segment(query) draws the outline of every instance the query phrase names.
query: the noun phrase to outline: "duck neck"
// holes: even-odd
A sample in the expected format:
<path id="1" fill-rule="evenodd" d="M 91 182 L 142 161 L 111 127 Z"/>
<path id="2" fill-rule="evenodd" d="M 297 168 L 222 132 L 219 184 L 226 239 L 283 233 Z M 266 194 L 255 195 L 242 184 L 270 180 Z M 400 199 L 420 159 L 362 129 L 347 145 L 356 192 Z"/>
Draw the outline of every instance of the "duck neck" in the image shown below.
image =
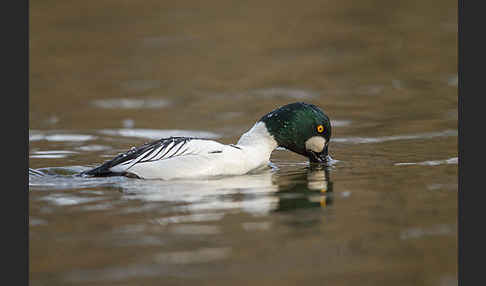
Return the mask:
<path id="1" fill-rule="evenodd" d="M 272 152 L 278 145 L 276 141 L 272 135 L 268 131 L 266 126 L 264 122 L 259 121 L 248 131 L 241 136 L 237 143 L 238 146 L 242 146 L 246 149 L 248 148 L 255 152 L 260 153 L 260 155 L 265 157 L 269 159 Z"/>

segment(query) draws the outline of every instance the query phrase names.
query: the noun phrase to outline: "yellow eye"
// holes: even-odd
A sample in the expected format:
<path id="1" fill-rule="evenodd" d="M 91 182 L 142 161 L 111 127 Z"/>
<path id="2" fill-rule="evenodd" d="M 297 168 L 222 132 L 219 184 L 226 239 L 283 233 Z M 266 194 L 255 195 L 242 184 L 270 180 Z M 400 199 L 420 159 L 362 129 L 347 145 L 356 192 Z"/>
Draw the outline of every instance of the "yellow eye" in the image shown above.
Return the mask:
<path id="1" fill-rule="evenodd" d="M 325 130 L 324 129 L 323 125 L 318 125 L 316 129 L 317 129 L 317 132 L 321 133 Z"/>

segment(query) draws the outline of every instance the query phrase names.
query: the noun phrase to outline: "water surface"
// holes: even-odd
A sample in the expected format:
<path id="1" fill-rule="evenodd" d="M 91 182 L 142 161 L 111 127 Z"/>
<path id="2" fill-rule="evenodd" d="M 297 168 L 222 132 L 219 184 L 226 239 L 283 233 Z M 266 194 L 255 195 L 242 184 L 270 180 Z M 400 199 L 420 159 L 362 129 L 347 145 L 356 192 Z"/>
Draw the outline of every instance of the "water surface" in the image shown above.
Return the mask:
<path id="1" fill-rule="evenodd" d="M 30 1 L 29 167 L 36 171 L 29 174 L 29 265 L 31 285 L 252 285 L 457 285 L 457 3 L 453 1 L 282 1 L 214 1 L 177 3 L 169 1 L 122 2 L 118 1 L 75 2 L 53 1 Z M 198 180 L 148 181 L 118 177 L 104 178 L 82 178 L 75 175 L 137 145 L 165 136 L 192 136 L 209 138 L 232 144 L 263 115 L 277 107 L 295 101 L 304 101 L 318 105 L 332 118 L 333 134 L 329 150 L 335 161 L 326 168 L 311 167 L 303 157 L 280 149 L 273 152 L 271 169 L 249 175 Z"/>

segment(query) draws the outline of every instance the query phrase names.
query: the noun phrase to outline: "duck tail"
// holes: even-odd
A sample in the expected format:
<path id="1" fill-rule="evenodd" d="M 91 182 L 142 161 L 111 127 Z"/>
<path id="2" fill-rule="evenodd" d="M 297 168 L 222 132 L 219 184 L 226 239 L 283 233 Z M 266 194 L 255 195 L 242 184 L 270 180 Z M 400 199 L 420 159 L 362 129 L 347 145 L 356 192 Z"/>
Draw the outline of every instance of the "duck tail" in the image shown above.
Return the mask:
<path id="1" fill-rule="evenodd" d="M 102 177 L 113 176 L 117 176 L 122 175 L 114 172 L 113 172 L 107 168 L 103 165 L 99 166 L 89 170 L 81 172 L 80 174 L 81 176 L 90 177 Z"/>
<path id="2" fill-rule="evenodd" d="M 126 172 L 125 171 L 119 172 L 115 172 L 110 170 L 105 166 L 100 166 L 89 170 L 81 172 L 79 175 L 83 177 L 104 177 L 123 176 L 133 178 L 140 178 L 140 177 L 132 173 Z"/>

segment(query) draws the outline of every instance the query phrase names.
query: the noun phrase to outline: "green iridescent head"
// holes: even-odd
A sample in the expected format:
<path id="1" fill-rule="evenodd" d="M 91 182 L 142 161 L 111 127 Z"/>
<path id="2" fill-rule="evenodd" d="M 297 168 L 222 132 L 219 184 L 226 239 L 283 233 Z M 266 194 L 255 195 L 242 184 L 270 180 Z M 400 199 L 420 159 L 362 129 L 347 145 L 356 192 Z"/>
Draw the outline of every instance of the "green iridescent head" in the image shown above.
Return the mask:
<path id="1" fill-rule="evenodd" d="M 268 131 L 274 138 L 280 147 L 282 147 L 309 158 L 310 162 L 323 163 L 328 161 L 328 146 L 331 136 L 331 126 L 329 118 L 321 109 L 314 105 L 301 102 L 297 102 L 283 106 L 263 116 L 259 121 L 264 122 Z"/>

